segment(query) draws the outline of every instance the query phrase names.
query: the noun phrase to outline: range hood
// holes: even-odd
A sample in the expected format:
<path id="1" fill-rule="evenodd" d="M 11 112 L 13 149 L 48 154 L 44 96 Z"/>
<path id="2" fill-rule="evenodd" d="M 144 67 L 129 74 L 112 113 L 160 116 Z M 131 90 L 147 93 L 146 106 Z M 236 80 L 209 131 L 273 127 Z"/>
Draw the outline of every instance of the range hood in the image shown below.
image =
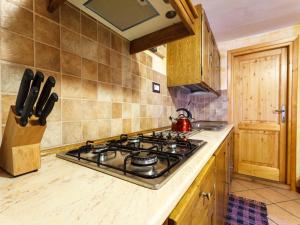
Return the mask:
<path id="1" fill-rule="evenodd" d="M 126 39 L 130 41 L 130 52 L 134 53 L 154 47 L 191 35 L 195 33 L 194 21 L 198 16 L 198 14 L 191 1 L 192 0 L 68 0 L 68 2 L 80 9 Z M 53 12 L 66 0 L 49 0 L 48 11 Z"/>
<path id="2" fill-rule="evenodd" d="M 67 0 L 71 3 L 79 8 L 86 13 L 99 21 L 130 41 L 134 40 L 140 37 L 169 26 L 181 21 L 178 15 L 175 12 L 175 17 L 168 19 L 165 14 L 174 10 L 170 3 L 168 1 L 158 0 Z"/>

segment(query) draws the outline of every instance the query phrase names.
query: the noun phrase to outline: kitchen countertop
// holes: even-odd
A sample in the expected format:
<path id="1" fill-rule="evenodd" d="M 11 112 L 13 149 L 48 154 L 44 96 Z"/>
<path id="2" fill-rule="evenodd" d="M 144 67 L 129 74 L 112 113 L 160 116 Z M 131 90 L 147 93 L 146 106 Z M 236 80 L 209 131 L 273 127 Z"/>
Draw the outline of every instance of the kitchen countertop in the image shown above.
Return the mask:
<path id="1" fill-rule="evenodd" d="M 170 180 L 162 187 L 158 190 L 151 190 L 105 174 L 58 158 L 53 155 L 42 158 L 42 168 L 37 172 L 31 173 L 15 178 L 10 178 L 0 169 L 0 224 L 7 225 L 57 225 L 133 225 L 161 225 L 176 205 L 201 170 L 228 134 L 232 128 L 232 125 L 228 125 L 222 131 L 204 131 L 190 137 L 194 139 L 201 139 L 208 142 L 205 146 L 198 151 L 181 166 Z"/>

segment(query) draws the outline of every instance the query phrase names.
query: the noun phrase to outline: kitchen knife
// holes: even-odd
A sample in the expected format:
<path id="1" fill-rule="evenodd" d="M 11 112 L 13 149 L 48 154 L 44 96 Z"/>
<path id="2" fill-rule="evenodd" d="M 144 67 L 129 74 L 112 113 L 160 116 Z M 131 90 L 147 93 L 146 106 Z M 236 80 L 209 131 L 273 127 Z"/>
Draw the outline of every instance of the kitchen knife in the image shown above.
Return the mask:
<path id="1" fill-rule="evenodd" d="M 35 115 L 39 117 L 41 116 L 42 110 L 46 102 L 49 97 L 51 90 L 55 85 L 56 82 L 54 77 L 53 76 L 49 76 L 45 83 L 39 98 L 37 103 L 36 106 L 35 111 Z"/>
<path id="2" fill-rule="evenodd" d="M 27 97 L 30 87 L 31 80 L 34 78 L 34 74 L 32 70 L 27 68 L 24 72 L 23 75 L 20 85 L 16 101 L 15 108 L 16 113 L 19 117 L 21 115 L 24 105 L 24 103 Z"/>
<path id="3" fill-rule="evenodd" d="M 51 112 L 54 106 L 55 102 L 59 101 L 58 100 L 58 95 L 56 93 L 52 93 L 49 98 L 46 104 L 41 113 L 41 116 L 39 117 L 39 121 L 42 126 L 44 126 L 46 123 L 46 119 Z"/>
<path id="4" fill-rule="evenodd" d="M 31 90 L 34 87 L 36 87 L 38 90 L 39 93 L 40 89 L 41 84 L 44 80 L 44 76 L 42 72 L 38 71 L 37 71 L 33 79 L 32 85 L 31 86 Z M 29 115 L 30 117 L 33 113 L 33 109 L 32 109 Z M 33 104 L 34 105 L 36 101 L 36 98 Z"/>
<path id="5" fill-rule="evenodd" d="M 28 119 L 31 109 L 32 111 L 33 105 L 38 95 L 38 88 L 36 87 L 32 87 L 25 101 L 24 107 L 21 114 L 20 123 L 21 126 L 26 126 L 28 122 Z"/>

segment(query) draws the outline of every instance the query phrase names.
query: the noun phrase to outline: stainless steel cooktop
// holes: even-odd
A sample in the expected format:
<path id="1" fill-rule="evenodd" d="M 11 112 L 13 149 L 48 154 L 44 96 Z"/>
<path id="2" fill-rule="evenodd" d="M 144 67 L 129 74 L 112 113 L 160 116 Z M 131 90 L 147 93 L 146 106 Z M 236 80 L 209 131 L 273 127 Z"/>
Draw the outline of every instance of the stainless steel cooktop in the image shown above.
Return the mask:
<path id="1" fill-rule="evenodd" d="M 197 132 L 180 133 L 169 131 L 153 132 L 152 134 L 129 137 L 126 135 L 121 135 L 119 139 L 113 140 L 101 145 L 96 145 L 89 140 L 85 145 L 71 151 L 57 154 L 57 157 L 94 169 L 130 182 L 152 189 L 158 189 L 170 179 L 178 167 L 180 167 L 186 160 L 203 146 L 206 142 L 199 140 L 192 140 L 188 138 Z"/>

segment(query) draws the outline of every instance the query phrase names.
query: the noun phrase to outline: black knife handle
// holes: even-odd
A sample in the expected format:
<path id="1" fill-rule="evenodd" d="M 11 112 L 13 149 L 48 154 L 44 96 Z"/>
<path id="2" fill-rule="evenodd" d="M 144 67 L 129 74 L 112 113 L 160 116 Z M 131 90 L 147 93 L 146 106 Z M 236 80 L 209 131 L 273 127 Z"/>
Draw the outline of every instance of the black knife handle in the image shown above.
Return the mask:
<path id="1" fill-rule="evenodd" d="M 42 110 L 46 102 L 49 97 L 51 90 L 55 85 L 56 82 L 54 77 L 53 76 L 49 76 L 45 83 L 40 96 L 36 105 L 35 114 L 36 116 L 40 117 L 42 112 Z"/>
<path id="2" fill-rule="evenodd" d="M 38 95 L 38 91 L 37 87 L 32 87 L 27 97 L 25 102 L 24 107 L 21 114 L 20 123 L 21 126 L 26 126 L 28 122 L 28 118 L 31 110 L 33 107 L 33 105 Z"/>
<path id="3" fill-rule="evenodd" d="M 54 106 L 55 102 L 59 101 L 58 100 L 58 95 L 56 93 L 52 93 L 49 98 L 45 106 L 42 111 L 41 116 L 40 115 L 39 120 L 40 124 L 44 126 L 46 123 L 46 119 L 52 110 Z"/>
<path id="4" fill-rule="evenodd" d="M 44 80 L 44 76 L 42 72 L 38 71 L 37 71 L 33 79 L 33 81 L 31 87 L 31 88 L 36 87 L 37 87 L 39 93 L 41 84 Z M 30 117 L 33 113 L 33 108 L 30 112 Z M 36 101 L 36 98 L 33 104 L 34 105 Z"/>
<path id="5" fill-rule="evenodd" d="M 23 75 L 20 85 L 16 101 L 15 108 L 16 113 L 19 117 L 21 115 L 24 105 L 24 103 L 27 97 L 30 87 L 31 80 L 33 80 L 34 76 L 34 74 L 32 70 L 27 68 L 24 72 Z"/>

